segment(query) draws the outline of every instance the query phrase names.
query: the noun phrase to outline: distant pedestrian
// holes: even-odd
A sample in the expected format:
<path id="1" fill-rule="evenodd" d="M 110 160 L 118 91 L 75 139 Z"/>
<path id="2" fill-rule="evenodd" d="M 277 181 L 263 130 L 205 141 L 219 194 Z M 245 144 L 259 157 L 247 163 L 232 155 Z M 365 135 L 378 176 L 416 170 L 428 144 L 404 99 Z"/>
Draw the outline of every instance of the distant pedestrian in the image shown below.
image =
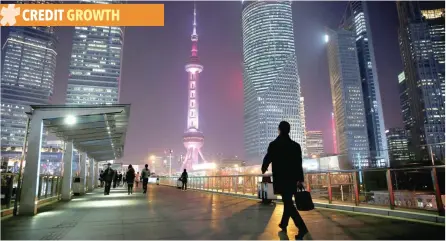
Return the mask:
<path id="1" fill-rule="evenodd" d="M 182 190 L 186 191 L 187 190 L 188 174 L 185 168 L 183 172 L 181 175 L 182 186 Z"/>
<path id="2" fill-rule="evenodd" d="M 126 171 L 125 179 L 127 183 L 128 191 L 128 195 L 133 194 L 133 187 L 135 179 L 135 171 L 132 166 L 133 165 L 129 165 L 128 168 L 127 173 Z"/>
<path id="3" fill-rule="evenodd" d="M 104 190 L 104 195 L 109 195 L 112 183 L 114 176 L 114 171 L 111 167 L 111 165 L 112 164 L 108 163 L 106 168 L 103 174 L 104 176 L 105 187 Z"/>
<path id="4" fill-rule="evenodd" d="M 123 177 L 123 175 L 121 171 L 118 173 L 118 182 L 117 186 L 121 186 L 122 181 Z"/>
<path id="5" fill-rule="evenodd" d="M 104 187 L 104 170 L 101 170 L 99 176 L 100 186 L 101 188 Z"/>
<path id="6" fill-rule="evenodd" d="M 150 170 L 148 168 L 148 164 L 145 164 L 145 168 L 143 169 L 141 173 L 141 177 L 143 182 L 143 193 L 147 193 L 148 177 L 149 179 L 150 174 Z"/>
<path id="7" fill-rule="evenodd" d="M 117 170 L 114 170 L 113 183 L 113 188 L 115 189 L 117 185 L 118 181 L 118 175 Z"/>
<path id="8" fill-rule="evenodd" d="M 287 231 L 288 222 L 290 217 L 292 218 L 299 231 L 295 238 L 298 240 L 302 239 L 309 232 L 304 222 L 293 203 L 292 198 L 294 194 L 295 202 L 299 202 L 296 197 L 298 187 L 302 189 L 304 178 L 302 163 L 302 151 L 300 145 L 291 139 L 289 135 L 290 129 L 290 124 L 283 120 L 279 125 L 278 130 L 279 134 L 277 138 L 269 144 L 268 149 L 263 161 L 262 170 L 263 175 L 267 170 L 269 165 L 272 163 L 273 186 L 275 194 L 281 194 L 284 207 L 281 223 L 279 225 L 283 232 Z"/>
<path id="9" fill-rule="evenodd" d="M 138 188 L 141 176 L 140 176 L 139 172 L 137 172 L 135 178 L 136 188 Z"/>

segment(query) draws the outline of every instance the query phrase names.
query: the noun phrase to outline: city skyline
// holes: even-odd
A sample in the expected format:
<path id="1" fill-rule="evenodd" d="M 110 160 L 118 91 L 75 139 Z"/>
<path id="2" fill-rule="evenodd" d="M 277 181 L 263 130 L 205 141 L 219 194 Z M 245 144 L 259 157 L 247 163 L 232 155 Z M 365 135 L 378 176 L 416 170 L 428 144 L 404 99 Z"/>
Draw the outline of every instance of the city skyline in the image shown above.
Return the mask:
<path id="1" fill-rule="evenodd" d="M 181 141 L 174 143 L 170 140 L 179 140 L 184 126 L 181 116 L 187 115 L 180 99 L 185 99 L 187 95 L 184 91 L 187 81 L 184 75 L 185 52 L 191 47 L 186 45 L 189 34 L 187 30 L 192 18 L 190 12 L 184 11 L 180 7 L 192 6 L 188 3 L 166 3 L 166 26 L 162 28 L 127 28 L 125 41 L 124 50 L 121 103 L 132 103 L 137 112 L 147 112 L 145 116 L 132 116 L 127 140 L 125 162 L 130 163 L 144 158 L 147 154 L 147 148 L 172 148 L 178 153 L 182 145 Z M 210 152 L 222 152 L 228 155 L 243 155 L 243 126 L 237 123 L 243 123 L 242 108 L 241 55 L 241 28 L 240 24 L 241 8 L 240 4 L 235 2 L 218 3 L 198 2 L 203 20 L 215 14 L 228 22 L 204 21 L 200 27 L 205 28 L 203 36 L 202 58 L 205 65 L 209 67 L 203 75 L 204 82 L 202 99 L 206 100 L 202 107 L 202 124 L 207 137 L 206 149 Z M 347 3 L 312 3 L 294 2 L 293 7 L 293 15 L 295 27 L 296 49 L 302 86 L 302 95 L 305 96 L 307 123 L 308 129 L 323 129 L 324 139 L 331 136 L 331 119 L 330 92 L 327 96 L 328 74 L 319 72 L 308 66 L 326 63 L 323 40 L 324 26 L 339 20 Z M 64 91 L 60 86 L 66 86 L 67 73 L 66 56 L 71 54 L 66 48 L 73 30 L 68 28 L 58 28 L 57 33 L 60 40 L 55 94 L 52 102 L 57 104 L 66 99 Z M 379 60 L 389 51 L 384 51 L 383 42 L 393 42 L 396 54 L 393 58 L 400 61 L 397 39 L 391 38 L 377 39 L 378 44 L 377 63 L 380 72 L 382 67 Z M 316 9 L 322 12 L 312 19 L 318 28 L 306 36 L 301 22 L 302 16 L 309 19 Z M 379 77 L 397 86 L 396 75 L 402 69 L 400 64 L 390 71 L 384 67 L 385 77 Z M 401 126 L 400 116 L 391 117 L 390 125 L 385 108 L 386 127 Z M 184 25 L 184 31 L 179 30 L 174 34 L 171 27 L 175 24 Z M 163 103 L 162 109 L 151 103 Z M 155 68 L 168 72 L 162 75 Z M 338 14 L 326 14 L 334 9 Z M 389 93 L 382 98 L 393 98 Z M 158 47 L 163 41 L 167 47 Z M 220 110 L 222 113 L 214 113 L 210 110 Z M 392 7 L 392 3 L 379 3 Z M 316 44 L 320 44 L 319 48 L 310 48 Z M 324 18 L 319 23 L 314 18 Z M 140 132 L 141 128 L 147 129 L 147 132 Z M 162 92 L 165 97 L 161 96 L 155 92 Z M 384 105 L 392 103 L 383 100 Z M 374 20 L 371 13 L 372 29 Z M 381 89 L 387 89 L 387 83 Z M 315 102 L 315 97 L 322 99 Z M 147 124 L 155 127 L 146 128 Z M 215 11 L 220 8 L 226 11 Z M 179 13 L 173 18 L 173 13 Z M 375 6 L 375 13 L 379 7 Z M 301 9 L 308 9 L 307 13 Z M 313 45 L 307 41 L 314 41 Z M 148 51 L 141 48 L 148 47 Z M 171 39 L 176 40 L 174 45 Z"/>

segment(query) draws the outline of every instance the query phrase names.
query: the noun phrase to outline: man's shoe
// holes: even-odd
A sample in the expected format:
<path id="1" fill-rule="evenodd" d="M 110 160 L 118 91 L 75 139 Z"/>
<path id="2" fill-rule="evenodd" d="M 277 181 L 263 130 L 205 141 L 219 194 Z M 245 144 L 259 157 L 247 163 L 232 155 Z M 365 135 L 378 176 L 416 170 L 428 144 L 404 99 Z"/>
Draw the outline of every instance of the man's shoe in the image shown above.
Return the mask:
<path id="1" fill-rule="evenodd" d="M 287 231 L 287 227 L 286 227 L 281 224 L 277 225 L 279 226 L 280 229 L 281 227 L 281 231 L 286 233 Z"/>
<path id="2" fill-rule="evenodd" d="M 304 236 L 308 233 L 308 229 L 301 229 L 303 230 L 299 230 L 299 232 L 295 237 L 296 240 L 303 240 Z"/>

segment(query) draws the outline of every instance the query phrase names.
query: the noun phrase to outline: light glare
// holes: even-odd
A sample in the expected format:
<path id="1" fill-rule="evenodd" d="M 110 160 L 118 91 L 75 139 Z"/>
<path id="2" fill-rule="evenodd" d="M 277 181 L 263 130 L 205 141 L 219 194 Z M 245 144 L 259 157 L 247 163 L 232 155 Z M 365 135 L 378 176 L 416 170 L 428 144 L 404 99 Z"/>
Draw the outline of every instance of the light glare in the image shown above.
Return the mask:
<path id="1" fill-rule="evenodd" d="M 328 43 L 329 41 L 329 36 L 326 34 L 325 33 L 324 39 L 325 43 Z"/>
<path id="2" fill-rule="evenodd" d="M 75 124 L 77 120 L 75 116 L 71 115 L 67 116 L 65 119 L 65 123 L 68 125 L 73 125 Z"/>

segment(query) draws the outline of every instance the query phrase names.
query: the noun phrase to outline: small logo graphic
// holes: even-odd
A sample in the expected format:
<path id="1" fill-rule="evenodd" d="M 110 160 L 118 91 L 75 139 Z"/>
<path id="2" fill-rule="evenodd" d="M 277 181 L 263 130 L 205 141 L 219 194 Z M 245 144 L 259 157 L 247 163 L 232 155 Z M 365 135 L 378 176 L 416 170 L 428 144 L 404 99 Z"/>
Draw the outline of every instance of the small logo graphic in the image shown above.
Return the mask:
<path id="1" fill-rule="evenodd" d="M 19 6 L 17 9 L 15 6 L 15 4 L 8 4 L 8 7 L 3 7 L 0 14 L 2 17 L 0 23 L 4 27 L 7 23 L 9 26 L 13 26 L 16 22 L 16 16 L 20 15 L 20 10 Z"/>

